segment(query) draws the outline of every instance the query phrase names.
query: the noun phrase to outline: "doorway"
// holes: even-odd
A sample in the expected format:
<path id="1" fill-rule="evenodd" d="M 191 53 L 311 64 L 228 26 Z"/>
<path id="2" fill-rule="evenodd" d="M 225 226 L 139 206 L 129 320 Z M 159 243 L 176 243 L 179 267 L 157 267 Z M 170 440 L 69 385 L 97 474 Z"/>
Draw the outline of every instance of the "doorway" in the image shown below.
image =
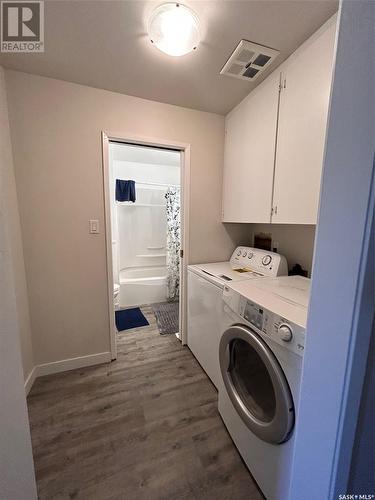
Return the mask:
<path id="1" fill-rule="evenodd" d="M 109 322 L 112 360 L 117 358 L 116 345 L 119 333 L 124 334 L 128 330 L 148 326 L 147 313 L 153 311 L 160 335 L 175 334 L 182 343 L 186 344 L 186 310 L 185 295 L 187 212 L 187 183 L 189 171 L 189 155 L 188 146 L 163 143 L 119 139 L 103 134 L 103 154 L 108 286 Z"/>

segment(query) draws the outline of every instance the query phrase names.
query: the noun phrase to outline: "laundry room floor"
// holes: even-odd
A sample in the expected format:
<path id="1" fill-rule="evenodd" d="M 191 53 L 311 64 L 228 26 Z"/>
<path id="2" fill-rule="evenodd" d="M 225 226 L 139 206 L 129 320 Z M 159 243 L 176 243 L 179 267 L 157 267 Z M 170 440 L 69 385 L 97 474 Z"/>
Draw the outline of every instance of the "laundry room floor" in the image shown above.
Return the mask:
<path id="1" fill-rule="evenodd" d="M 142 311 L 150 322 L 149 326 L 128 330 L 118 335 L 118 359 L 112 363 L 48 376 L 37 379 L 28 398 L 28 405 L 39 499 L 141 500 L 178 499 L 262 500 L 261 495 L 236 450 L 217 411 L 217 392 L 187 347 L 182 347 L 174 335 L 160 336 L 151 307 L 143 307 Z"/>

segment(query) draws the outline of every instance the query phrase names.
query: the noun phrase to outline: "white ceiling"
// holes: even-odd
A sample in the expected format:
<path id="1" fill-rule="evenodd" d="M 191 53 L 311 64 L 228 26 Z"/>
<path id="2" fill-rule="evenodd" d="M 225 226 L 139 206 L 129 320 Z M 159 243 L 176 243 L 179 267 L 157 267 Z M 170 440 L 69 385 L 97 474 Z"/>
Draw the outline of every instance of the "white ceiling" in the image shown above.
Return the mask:
<path id="1" fill-rule="evenodd" d="M 41 54 L 0 54 L 0 63 L 8 68 L 69 81 L 153 100 L 201 110 L 225 114 L 237 104 L 256 85 L 219 74 L 222 67 L 241 38 L 281 50 L 281 54 L 274 64 L 256 81 L 257 85 L 337 10 L 338 1 L 334 0 L 315 1 L 311 0 L 253 0 L 190 1 L 182 2 L 193 8 L 199 16 L 202 25 L 203 39 L 197 50 L 183 57 L 175 58 L 163 54 L 150 43 L 146 31 L 146 25 L 150 12 L 162 2 L 93 0 L 47 0 L 45 4 L 45 52 Z"/>

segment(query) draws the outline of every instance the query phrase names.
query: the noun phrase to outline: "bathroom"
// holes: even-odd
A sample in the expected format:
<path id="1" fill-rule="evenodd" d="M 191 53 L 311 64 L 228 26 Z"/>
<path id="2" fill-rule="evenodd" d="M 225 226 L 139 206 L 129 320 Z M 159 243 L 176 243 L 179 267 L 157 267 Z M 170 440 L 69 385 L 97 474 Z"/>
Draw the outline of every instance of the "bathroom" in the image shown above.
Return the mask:
<path id="1" fill-rule="evenodd" d="M 150 306 L 155 316 L 160 334 L 179 334 L 179 293 L 180 271 L 179 267 L 181 234 L 180 221 L 180 151 L 170 150 L 111 141 L 109 145 L 109 185 L 111 217 L 113 282 L 115 313 L 117 330 L 122 331 L 137 327 L 143 327 L 149 325 L 141 306 Z"/>

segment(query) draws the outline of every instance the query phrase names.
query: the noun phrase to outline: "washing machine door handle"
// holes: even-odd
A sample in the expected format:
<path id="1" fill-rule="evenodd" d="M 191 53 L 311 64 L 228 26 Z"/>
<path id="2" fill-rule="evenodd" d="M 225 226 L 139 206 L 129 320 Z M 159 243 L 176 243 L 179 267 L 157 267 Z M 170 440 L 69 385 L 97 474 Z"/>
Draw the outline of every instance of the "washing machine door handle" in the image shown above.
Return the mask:
<path id="1" fill-rule="evenodd" d="M 279 444 L 288 440 L 294 427 L 295 413 L 292 395 L 287 380 L 280 364 L 272 351 L 256 332 L 244 325 L 239 324 L 232 326 L 225 331 L 220 341 L 219 352 L 220 368 L 225 387 L 235 409 L 249 429 L 258 437 L 264 441 L 275 444 Z"/>

